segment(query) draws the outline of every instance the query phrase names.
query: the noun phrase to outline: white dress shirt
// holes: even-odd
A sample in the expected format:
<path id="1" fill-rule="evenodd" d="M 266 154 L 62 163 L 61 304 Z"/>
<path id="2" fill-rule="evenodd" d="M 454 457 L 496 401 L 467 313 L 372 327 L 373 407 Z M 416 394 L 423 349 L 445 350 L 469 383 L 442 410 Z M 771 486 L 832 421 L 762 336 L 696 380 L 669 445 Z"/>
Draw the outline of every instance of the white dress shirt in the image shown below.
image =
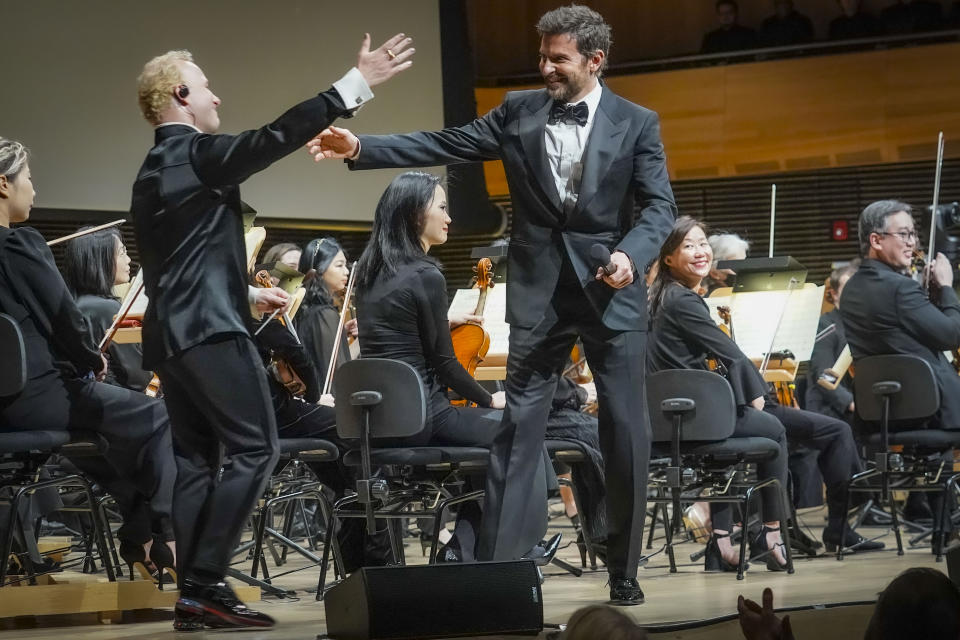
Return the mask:
<path id="1" fill-rule="evenodd" d="M 562 203 L 563 211 L 568 214 L 572 212 L 577 203 L 583 167 L 582 155 L 593 125 L 595 116 L 602 94 L 602 86 L 598 81 L 593 90 L 583 99 L 588 109 L 588 118 L 585 126 L 560 122 L 545 125 L 545 147 L 549 166 Z"/>

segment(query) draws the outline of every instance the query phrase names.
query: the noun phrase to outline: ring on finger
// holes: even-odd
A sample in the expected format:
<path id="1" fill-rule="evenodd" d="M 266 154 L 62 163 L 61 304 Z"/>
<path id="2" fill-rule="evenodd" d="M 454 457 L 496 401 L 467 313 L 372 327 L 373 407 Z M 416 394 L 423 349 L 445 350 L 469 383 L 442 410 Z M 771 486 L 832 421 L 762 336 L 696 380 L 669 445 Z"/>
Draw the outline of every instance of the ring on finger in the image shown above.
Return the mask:
<path id="1" fill-rule="evenodd" d="M 397 57 L 395 53 L 390 49 L 387 49 L 386 52 L 390 59 L 391 60 L 395 59 Z"/>

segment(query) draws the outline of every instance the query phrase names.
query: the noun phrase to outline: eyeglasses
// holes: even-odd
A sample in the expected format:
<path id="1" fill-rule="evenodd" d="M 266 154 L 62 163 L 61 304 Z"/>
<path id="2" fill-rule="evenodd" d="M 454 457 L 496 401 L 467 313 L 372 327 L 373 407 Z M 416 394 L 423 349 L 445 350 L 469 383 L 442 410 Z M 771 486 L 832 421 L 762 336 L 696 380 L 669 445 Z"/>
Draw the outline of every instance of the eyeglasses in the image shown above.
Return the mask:
<path id="1" fill-rule="evenodd" d="M 883 231 L 878 233 L 881 235 L 892 236 L 897 236 L 901 241 L 905 243 L 910 242 L 916 242 L 918 239 L 918 235 L 916 231 L 903 231 L 889 232 Z"/>

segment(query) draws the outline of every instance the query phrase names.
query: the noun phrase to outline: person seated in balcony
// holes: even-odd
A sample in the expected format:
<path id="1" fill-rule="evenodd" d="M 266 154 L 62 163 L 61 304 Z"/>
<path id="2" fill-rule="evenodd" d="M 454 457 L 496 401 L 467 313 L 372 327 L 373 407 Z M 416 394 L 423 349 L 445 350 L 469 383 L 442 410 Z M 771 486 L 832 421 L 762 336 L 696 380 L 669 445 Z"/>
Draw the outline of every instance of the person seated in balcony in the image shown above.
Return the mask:
<path id="1" fill-rule="evenodd" d="M 796 10 L 792 0 L 773 0 L 775 14 L 762 21 L 760 32 L 760 41 L 762 45 L 770 47 L 795 45 L 812 42 L 814 38 L 813 24 L 809 18 Z"/>
<path id="2" fill-rule="evenodd" d="M 881 34 L 882 28 L 880 21 L 872 14 L 863 10 L 861 0 L 837 0 L 841 13 L 829 23 L 828 37 L 830 41 L 875 37 Z"/>
<path id="3" fill-rule="evenodd" d="M 917 33 L 939 30 L 945 28 L 941 3 L 931 0 L 899 0 L 882 10 L 880 18 L 885 32 L 890 35 Z"/>
<path id="4" fill-rule="evenodd" d="M 719 27 L 705 34 L 702 44 L 701 53 L 706 54 L 739 51 L 753 49 L 759 46 L 759 42 L 756 31 L 751 28 L 743 26 L 738 23 L 738 6 L 735 0 L 718 0 L 715 6 Z"/>

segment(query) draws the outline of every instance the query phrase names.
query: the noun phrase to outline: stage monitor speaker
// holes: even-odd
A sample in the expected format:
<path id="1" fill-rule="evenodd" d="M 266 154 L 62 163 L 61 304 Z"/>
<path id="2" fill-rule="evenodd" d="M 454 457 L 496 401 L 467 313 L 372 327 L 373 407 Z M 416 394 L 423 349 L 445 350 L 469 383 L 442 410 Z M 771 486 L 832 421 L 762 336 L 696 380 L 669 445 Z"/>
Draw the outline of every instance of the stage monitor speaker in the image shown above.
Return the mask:
<path id="1" fill-rule="evenodd" d="M 384 640 L 414 638 L 420 639 L 486 635 L 538 635 L 543 629 L 542 596 L 538 571 L 532 560 L 507 562 L 458 563 L 414 566 L 363 568 L 329 590 L 324 597 L 328 637 L 338 640 Z"/>

